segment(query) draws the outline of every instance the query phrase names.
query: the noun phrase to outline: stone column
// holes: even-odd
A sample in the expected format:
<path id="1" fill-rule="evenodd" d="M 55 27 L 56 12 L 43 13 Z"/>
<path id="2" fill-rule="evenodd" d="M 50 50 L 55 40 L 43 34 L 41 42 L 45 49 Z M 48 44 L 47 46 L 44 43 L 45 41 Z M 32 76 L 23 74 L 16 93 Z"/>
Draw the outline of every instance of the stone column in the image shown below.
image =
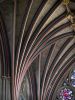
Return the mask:
<path id="1" fill-rule="evenodd" d="M 9 78 L 5 76 L 3 77 L 2 78 L 2 100 L 11 100 L 11 96 L 10 85 L 10 78 Z"/>

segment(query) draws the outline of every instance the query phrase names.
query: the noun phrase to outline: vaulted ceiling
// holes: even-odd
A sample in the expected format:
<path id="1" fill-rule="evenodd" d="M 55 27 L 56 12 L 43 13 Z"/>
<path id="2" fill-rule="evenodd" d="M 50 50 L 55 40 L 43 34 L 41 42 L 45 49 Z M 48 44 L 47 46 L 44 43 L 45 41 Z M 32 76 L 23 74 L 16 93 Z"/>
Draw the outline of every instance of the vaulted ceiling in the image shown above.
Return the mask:
<path id="1" fill-rule="evenodd" d="M 1 0 L 0 3 L 0 44 L 4 46 L 2 51 L 0 47 L 0 51 L 4 52 L 5 56 L 4 58 L 7 66 L 6 68 L 6 76 L 9 72 L 9 74 L 12 78 L 12 90 L 14 93 L 14 98 L 19 98 L 19 94 L 23 94 L 25 99 L 28 100 L 55 100 L 55 95 L 56 91 L 67 76 L 71 68 L 75 67 L 75 4 L 74 0 L 70 0 L 68 3 L 69 0 Z M 10 71 L 7 70 L 8 66 L 8 68 Z"/>

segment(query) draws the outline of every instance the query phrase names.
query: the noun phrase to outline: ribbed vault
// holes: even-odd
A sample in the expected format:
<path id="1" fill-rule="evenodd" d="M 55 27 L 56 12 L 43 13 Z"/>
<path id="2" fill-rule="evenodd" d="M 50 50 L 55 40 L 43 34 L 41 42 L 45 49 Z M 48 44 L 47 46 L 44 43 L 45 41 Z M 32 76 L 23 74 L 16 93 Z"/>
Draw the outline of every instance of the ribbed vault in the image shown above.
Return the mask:
<path id="1" fill-rule="evenodd" d="M 8 49 L 7 51 L 8 53 L 10 49 L 11 51 L 11 57 L 12 67 L 11 65 L 12 73 L 12 95 L 14 94 L 13 99 L 16 100 L 23 98 L 27 100 L 55 100 L 56 98 L 56 92 L 59 87 L 61 84 L 66 78 L 69 73 L 70 69 L 74 68 L 75 62 L 75 8 L 75 4 L 74 0 L 25 0 L 12 0 L 11 2 L 4 0 L 5 1 L 1 2 L 2 5 L 7 4 L 7 7 L 1 6 L 1 10 L 2 14 L 3 15 L 7 14 L 4 17 L 4 21 L 6 26 L 3 31 L 7 28 L 7 32 L 5 32 L 9 35 L 5 36 L 7 34 L 1 34 L 3 32 L 0 32 L 0 36 L 1 35 L 3 35 L 4 43 L 6 49 Z M 8 10 L 8 12 L 2 11 L 6 8 L 10 8 L 11 5 L 12 9 Z M 8 25 L 6 20 L 7 18 L 9 23 L 12 23 Z M 12 35 L 12 39 L 10 39 L 10 35 Z M 8 61 L 10 62 L 9 58 L 9 54 L 8 57 Z M 9 44 L 8 42 L 8 37 L 9 39 Z M 1 22 L 2 20 L 3 19 L 0 19 Z M 6 46 L 8 44 L 10 45 Z"/>

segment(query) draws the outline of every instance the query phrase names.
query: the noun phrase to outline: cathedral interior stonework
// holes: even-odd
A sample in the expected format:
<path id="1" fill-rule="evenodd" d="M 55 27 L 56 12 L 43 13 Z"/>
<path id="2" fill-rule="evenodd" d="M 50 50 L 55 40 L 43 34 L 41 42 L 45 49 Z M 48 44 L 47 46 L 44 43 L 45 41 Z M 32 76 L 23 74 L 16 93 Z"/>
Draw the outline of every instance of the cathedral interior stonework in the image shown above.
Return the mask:
<path id="1" fill-rule="evenodd" d="M 0 0 L 0 100 L 75 100 L 75 0 Z"/>

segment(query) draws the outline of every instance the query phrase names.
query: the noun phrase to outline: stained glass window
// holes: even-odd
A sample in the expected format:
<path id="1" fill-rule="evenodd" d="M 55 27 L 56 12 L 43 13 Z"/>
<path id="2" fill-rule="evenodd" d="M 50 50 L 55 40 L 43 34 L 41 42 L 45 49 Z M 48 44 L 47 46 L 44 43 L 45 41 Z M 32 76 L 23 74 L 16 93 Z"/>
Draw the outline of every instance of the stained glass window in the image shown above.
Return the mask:
<path id="1" fill-rule="evenodd" d="M 74 88 L 75 86 L 75 70 L 73 70 L 71 76 L 70 80 L 71 78 L 71 84 Z"/>
<path id="2" fill-rule="evenodd" d="M 72 100 L 73 96 L 72 90 L 65 88 L 60 90 L 59 98 L 62 100 Z"/>
<path id="3" fill-rule="evenodd" d="M 62 86 L 58 89 L 57 96 L 58 100 L 75 100 L 75 69 L 71 70 L 64 81 L 61 85 Z"/>

